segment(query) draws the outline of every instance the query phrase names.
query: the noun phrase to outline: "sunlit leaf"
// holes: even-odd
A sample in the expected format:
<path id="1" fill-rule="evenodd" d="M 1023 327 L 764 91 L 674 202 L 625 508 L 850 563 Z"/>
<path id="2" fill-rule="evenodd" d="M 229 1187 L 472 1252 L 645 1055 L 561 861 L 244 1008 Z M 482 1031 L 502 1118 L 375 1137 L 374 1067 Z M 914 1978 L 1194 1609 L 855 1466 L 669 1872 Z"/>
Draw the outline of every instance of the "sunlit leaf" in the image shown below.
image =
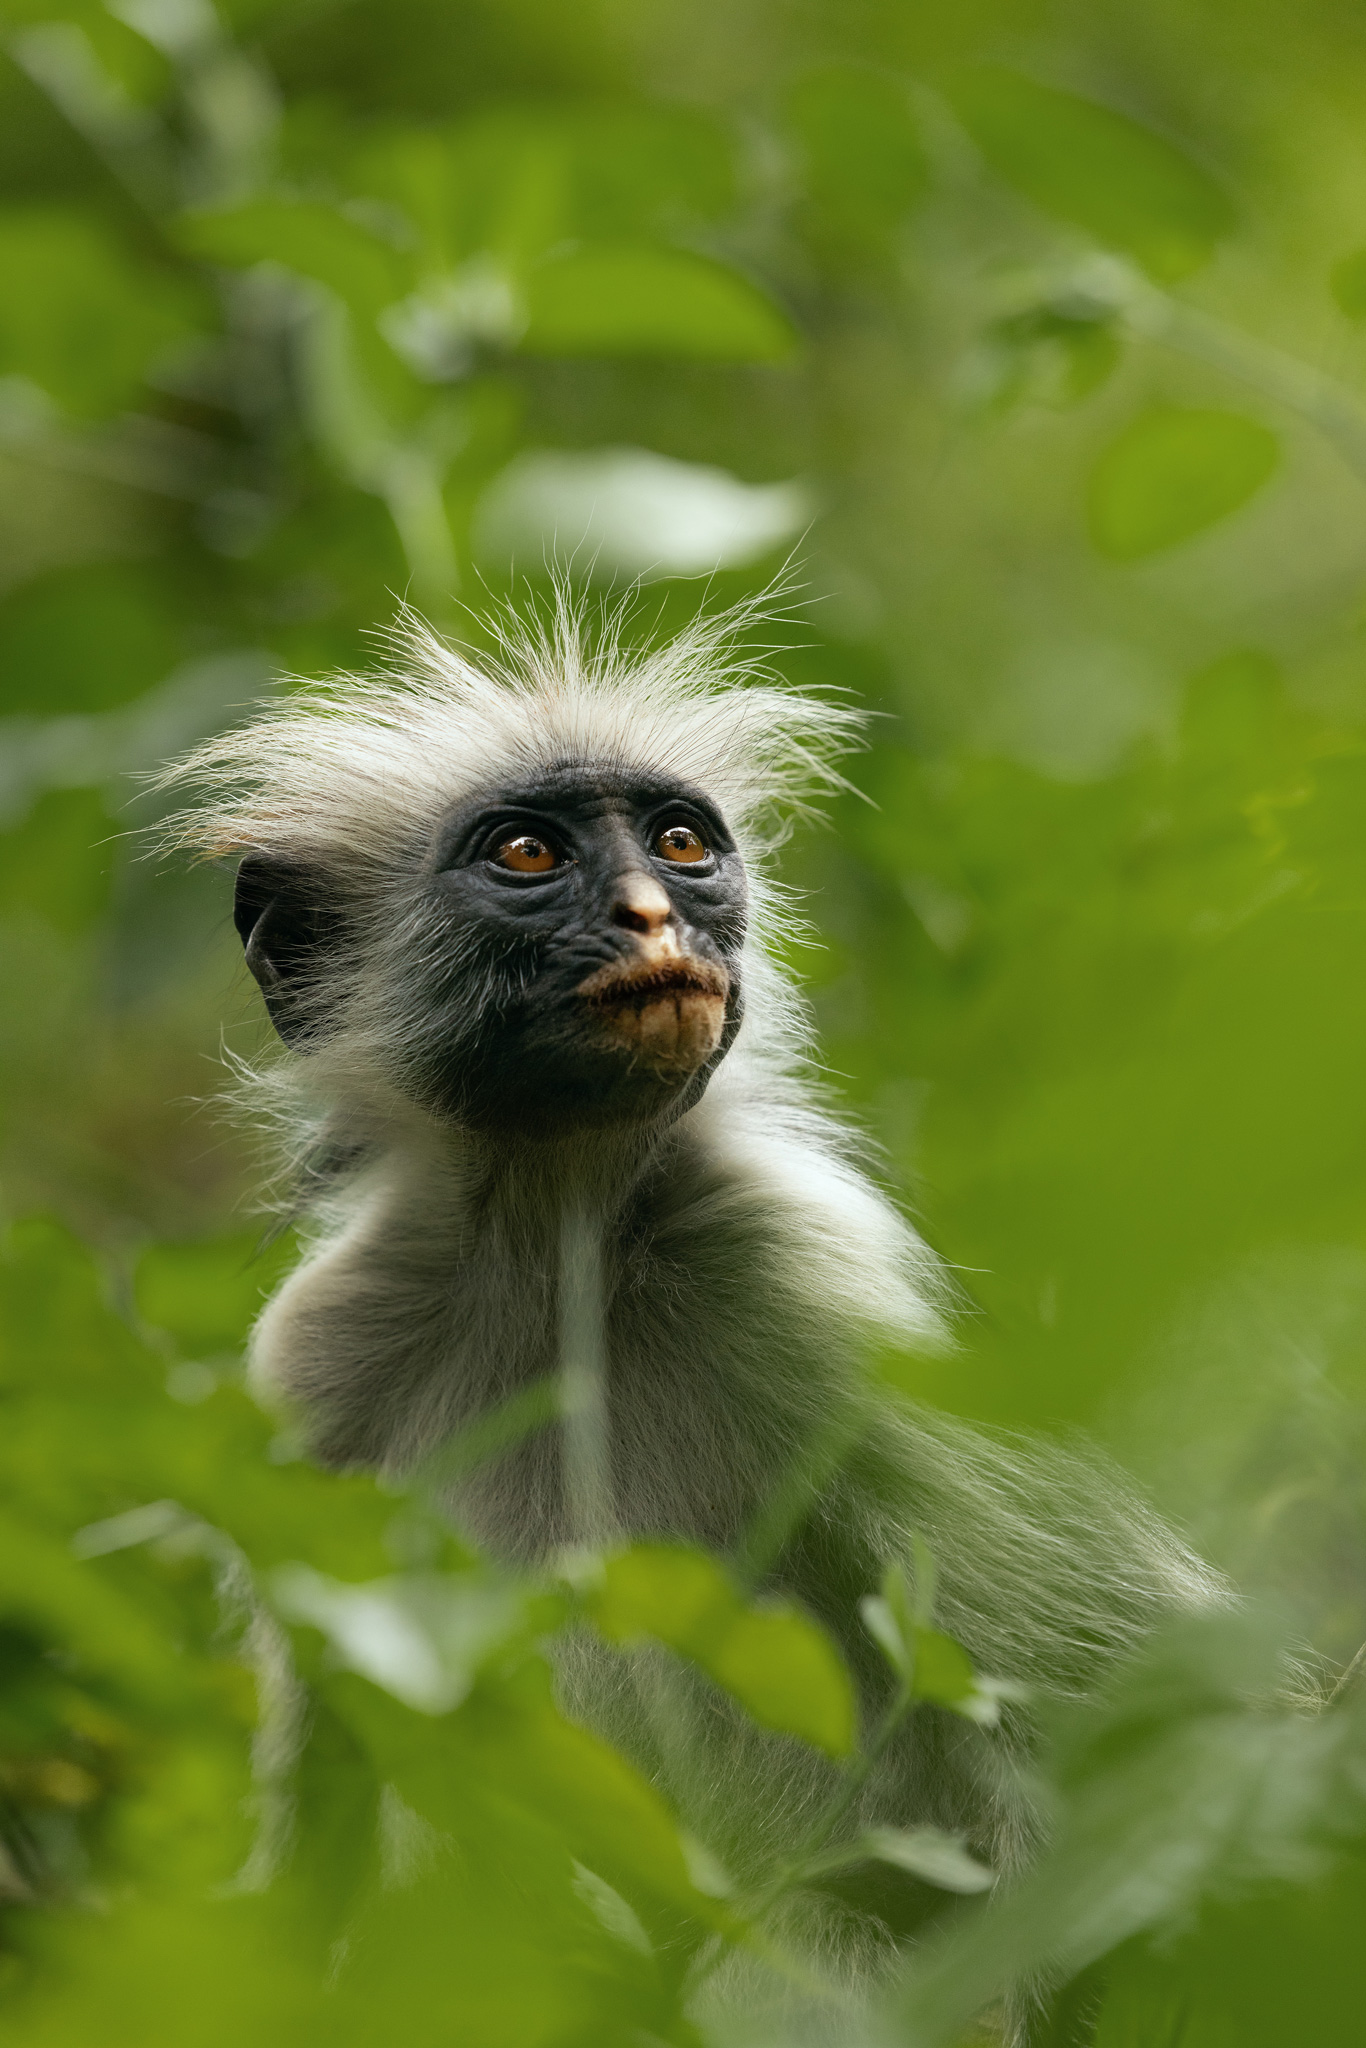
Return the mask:
<path id="1" fill-rule="evenodd" d="M 847 1754 L 853 1744 L 855 1725 L 853 1694 L 846 1668 L 824 1630 L 790 1604 L 745 1605 L 718 1562 L 700 1552 L 669 1546 L 639 1545 L 608 1559 L 592 1608 L 597 1624 L 611 1639 L 626 1642 L 650 1636 L 691 1659 L 737 1699 L 761 1725 L 799 1736 L 834 1755 Z"/>
<path id="2" fill-rule="evenodd" d="M 601 1590 L 595 1602 L 595 1619 L 606 1634 L 621 1642 L 648 1635 L 676 1646 L 709 1640 L 713 1633 L 727 1628 L 739 1605 L 734 1588 L 717 1562 L 703 1552 L 672 1546 L 638 1544 L 606 1560 Z"/>
<path id="3" fill-rule="evenodd" d="M 960 77 L 951 91 L 954 107 L 993 169 L 1041 208 L 1085 230 L 1107 247 L 1130 253 L 1160 280 L 1176 279 L 1199 267 L 1235 224 L 1234 208 L 1219 184 L 1167 139 L 1110 107 L 1048 86 L 1005 68 L 985 67 Z"/>
<path id="4" fill-rule="evenodd" d="M 1194 537 L 1245 505 L 1271 476 L 1279 459 L 1278 443 L 1272 431 L 1245 416 L 1221 411 L 1157 408 L 1138 417 L 1098 461 L 1090 485 L 1088 507 L 1092 537 L 1102 553 L 1121 561 L 1140 559 Z"/>
<path id="5" fill-rule="evenodd" d="M 833 1755 L 847 1755 L 853 1747 L 855 1731 L 854 1701 L 846 1669 L 826 1634 L 798 1610 L 753 1609 L 738 1616 L 704 1655 L 697 1653 L 697 1660 L 761 1725 L 800 1737 Z"/>
<path id="6" fill-rule="evenodd" d="M 922 1627 L 916 1630 L 913 1688 L 915 1697 L 953 1708 L 961 1708 L 970 1698 L 974 1688 L 974 1678 L 971 1662 L 959 1644 L 942 1632 Z"/>
<path id="7" fill-rule="evenodd" d="M 796 345 L 795 329 L 775 301 L 740 272 L 683 249 L 624 245 L 578 248 L 542 264 L 527 279 L 528 324 L 522 345 L 528 352 L 553 355 L 638 355 L 740 361 L 769 361 L 789 355 Z"/>
<path id="8" fill-rule="evenodd" d="M 905 1630 L 898 1615 L 885 1597 L 868 1595 L 860 1599 L 860 1612 L 867 1627 L 894 1669 L 904 1677 L 911 1667 L 913 1652 L 913 1633 Z"/>

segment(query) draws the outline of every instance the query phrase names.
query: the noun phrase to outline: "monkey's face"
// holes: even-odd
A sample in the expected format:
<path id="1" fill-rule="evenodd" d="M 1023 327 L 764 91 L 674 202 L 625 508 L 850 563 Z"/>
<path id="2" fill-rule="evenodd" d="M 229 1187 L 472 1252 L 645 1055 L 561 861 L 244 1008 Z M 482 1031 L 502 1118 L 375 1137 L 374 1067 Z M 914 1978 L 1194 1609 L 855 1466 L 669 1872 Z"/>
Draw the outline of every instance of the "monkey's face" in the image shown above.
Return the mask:
<path id="1" fill-rule="evenodd" d="M 746 888 L 742 859 L 719 814 L 701 793 L 644 775 L 572 767 L 464 804 L 449 821 L 434 853 L 432 885 L 448 924 L 451 949 L 482 973 L 488 993 L 473 1040 L 461 1032 L 438 1084 L 461 1115 L 491 1124 L 602 1123 L 651 1117 L 697 1097 L 737 1030 L 741 1013 L 739 954 L 744 935 Z"/>
<path id="2" fill-rule="evenodd" d="M 392 984 L 394 1028 L 405 1085 L 431 1105 L 482 1127 L 538 1131 L 646 1120 L 675 1113 L 697 1099 L 737 1031 L 743 1009 L 739 964 L 745 929 L 746 881 L 743 860 L 722 818 L 701 792 L 643 774 L 575 765 L 485 792 L 460 804 L 443 824 L 404 914 L 374 938 L 374 972 Z M 239 927 L 281 1033 L 290 1038 L 287 1000 L 267 976 L 290 971 L 280 894 L 263 903 L 259 870 L 245 862 L 239 882 Z M 243 889 L 253 900 L 242 916 Z"/>

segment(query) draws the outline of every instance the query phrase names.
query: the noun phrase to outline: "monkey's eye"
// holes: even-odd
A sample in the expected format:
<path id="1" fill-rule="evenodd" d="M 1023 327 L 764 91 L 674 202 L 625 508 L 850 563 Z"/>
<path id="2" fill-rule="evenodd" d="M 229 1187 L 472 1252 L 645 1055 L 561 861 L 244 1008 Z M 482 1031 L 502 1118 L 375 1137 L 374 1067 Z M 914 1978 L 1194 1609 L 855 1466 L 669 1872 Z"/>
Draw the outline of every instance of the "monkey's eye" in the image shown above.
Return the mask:
<path id="1" fill-rule="evenodd" d="M 515 872 L 533 874 L 548 873 L 562 864 L 560 854 L 546 841 L 533 833 L 524 833 L 503 841 L 490 856 L 494 864 Z"/>
<path id="2" fill-rule="evenodd" d="M 693 864 L 707 859 L 709 850 L 700 837 L 693 829 L 680 823 L 665 827 L 656 838 L 655 851 L 661 858 L 677 864 Z"/>

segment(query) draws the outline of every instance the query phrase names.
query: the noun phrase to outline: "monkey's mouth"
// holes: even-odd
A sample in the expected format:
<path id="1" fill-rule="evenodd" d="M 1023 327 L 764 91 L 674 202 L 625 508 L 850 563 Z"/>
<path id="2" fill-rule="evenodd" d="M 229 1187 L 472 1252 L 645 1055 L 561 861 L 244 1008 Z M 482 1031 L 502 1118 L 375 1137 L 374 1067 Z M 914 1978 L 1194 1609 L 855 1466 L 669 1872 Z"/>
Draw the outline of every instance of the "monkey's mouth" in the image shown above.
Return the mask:
<path id="1" fill-rule="evenodd" d="M 724 1031 L 729 980 L 723 970 L 707 961 L 686 955 L 664 960 L 631 960 L 609 963 L 580 983 L 577 992 L 588 1003 L 604 1039 L 615 1049 L 659 1071 L 683 1075 L 693 1072 L 716 1052 Z"/>

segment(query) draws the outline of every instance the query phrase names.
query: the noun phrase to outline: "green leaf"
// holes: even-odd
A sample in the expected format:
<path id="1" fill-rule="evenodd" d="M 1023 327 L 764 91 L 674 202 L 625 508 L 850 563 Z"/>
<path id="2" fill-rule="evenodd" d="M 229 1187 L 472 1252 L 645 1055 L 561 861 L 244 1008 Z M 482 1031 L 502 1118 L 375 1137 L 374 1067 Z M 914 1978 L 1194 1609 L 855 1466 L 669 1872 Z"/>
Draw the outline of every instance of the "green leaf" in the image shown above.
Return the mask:
<path id="1" fill-rule="evenodd" d="M 1167 140 L 1110 108 L 993 65 L 962 76 L 951 92 L 952 104 L 993 170 L 1042 209 L 1085 230 L 1106 246 L 1133 255 L 1155 278 L 1170 282 L 1198 268 L 1236 224 L 1234 208 L 1219 184 Z"/>
<path id="2" fill-rule="evenodd" d="M 208 312 L 191 280 L 135 261 L 91 217 L 53 207 L 0 210 L 0 374 L 21 374 L 38 384 L 71 413 L 85 417 L 103 416 L 130 403 L 154 360 L 194 330 Z"/>
<path id="3" fill-rule="evenodd" d="M 915 1655 L 912 1688 L 913 1697 L 958 1710 L 971 1700 L 975 1687 L 973 1668 L 967 1654 L 954 1639 L 937 1630 L 917 1626 L 914 1639 Z"/>
<path id="4" fill-rule="evenodd" d="M 1236 511 L 1256 493 L 1273 473 L 1280 453 L 1275 435 L 1260 423 L 1225 411 L 1157 408 L 1136 418 L 1101 457 L 1091 479 L 1088 506 L 1091 535 L 1100 552 L 1118 561 L 1136 560 L 1183 542 Z"/>
<path id="5" fill-rule="evenodd" d="M 322 203 L 263 199 L 229 210 L 189 215 L 176 231 L 183 248 L 202 258 L 234 267 L 270 261 L 330 287 L 356 314 L 371 320 L 412 285 L 412 267 L 402 254 L 367 228 L 335 208 Z"/>
<path id="6" fill-rule="evenodd" d="M 790 321 L 775 301 L 739 272 L 686 250 L 625 245 L 578 248 L 535 269 L 527 281 L 528 326 L 521 347 L 528 352 L 553 355 L 641 355 L 729 361 L 779 360 L 793 352 L 797 338 Z"/>
<path id="7" fill-rule="evenodd" d="M 1023 399 L 1061 407 L 1076 404 L 1105 383 L 1120 358 L 1120 342 L 1113 324 L 1107 319 L 1044 305 L 993 323 L 972 359 L 971 393 L 984 405 L 1003 409 Z"/>
<path id="8" fill-rule="evenodd" d="M 102 563 L 52 569 L 8 596 L 0 610 L 0 710 L 54 716 L 74 712 L 98 712 L 124 702 L 166 678 L 187 652 L 187 637 L 171 578 L 158 578 L 133 565 Z"/>
<path id="9" fill-rule="evenodd" d="M 860 1613 L 869 1631 L 882 1649 L 893 1669 L 904 1677 L 908 1675 L 912 1662 L 912 1655 L 907 1634 L 895 1609 L 885 1597 L 866 1596 L 860 1600 Z"/>
<path id="10" fill-rule="evenodd" d="M 292 1237 L 284 1235 L 263 1248 L 260 1231 L 246 1231 L 225 1237 L 178 1244 L 161 1243 L 147 1248 L 137 1266 L 134 1285 L 138 1311 L 145 1321 L 173 1335 L 180 1349 L 195 1357 L 240 1349 L 255 1317 L 297 1253 Z"/>
<path id="11" fill-rule="evenodd" d="M 1330 286 L 1339 308 L 1353 321 L 1366 321 L 1366 248 L 1355 252 L 1338 262 L 1330 274 Z"/>
<path id="12" fill-rule="evenodd" d="M 736 1592 L 715 1560 L 699 1551 L 673 1546 L 640 1544 L 607 1559 L 601 1584 L 593 1609 L 598 1626 L 612 1639 L 624 1642 L 650 1635 L 677 1648 L 708 1640 L 727 1626 L 739 1607 Z"/>
<path id="13" fill-rule="evenodd" d="M 115 841 L 120 828 L 106 811 L 100 794 L 92 789 L 50 790 L 39 801 L 21 827 L 0 834 L 0 915 L 36 915 L 62 933 L 74 934 L 88 929 L 107 909 L 112 891 Z"/>
<path id="14" fill-rule="evenodd" d="M 602 1581 L 590 1601 L 590 1611 L 603 1634 L 620 1643 L 652 1637 L 693 1661 L 736 1699 L 761 1725 L 798 1736 L 835 1755 L 849 1754 L 855 1738 L 855 1713 L 852 1686 L 840 1656 L 823 1630 L 796 1607 L 786 1604 L 745 1605 L 719 1563 L 701 1552 L 665 1545 L 640 1545 L 606 1560 Z"/>
<path id="15" fill-rule="evenodd" d="M 996 1880 L 995 1871 L 973 1858 L 963 1847 L 962 1837 L 928 1826 L 907 1830 L 882 1828 L 865 1831 L 854 1847 L 862 1856 L 897 1867 L 943 1889 L 968 1894 L 989 1890 Z"/>
<path id="16" fill-rule="evenodd" d="M 795 1607 L 754 1608 L 740 1614 L 697 1661 L 764 1727 L 796 1735 L 834 1756 L 848 1755 L 854 1746 L 855 1716 L 852 1691 L 844 1665 L 827 1635 Z"/>
<path id="17" fill-rule="evenodd" d="M 859 1609 L 867 1626 L 897 1672 L 908 1681 L 914 1670 L 918 1629 L 929 1626 L 933 1606 L 935 1571 L 931 1552 L 917 1534 L 912 1539 L 915 1568 L 914 1589 L 903 1565 L 893 1560 L 884 1570 L 880 1595 L 863 1597 Z"/>
<path id="18" fill-rule="evenodd" d="M 930 172 L 904 84 L 873 69 L 842 65 L 806 75 L 789 93 L 784 122 L 794 141 L 804 193 L 797 210 L 798 225 L 821 258 L 836 268 L 885 256 L 892 237 L 927 190 Z"/>
<path id="19" fill-rule="evenodd" d="M 918 1535 L 913 1535 L 914 1589 L 902 1565 L 891 1563 L 884 1572 L 881 1595 L 866 1596 L 859 1602 L 861 1617 L 903 1684 L 906 1698 L 943 1706 L 985 1726 L 997 1725 L 1001 1700 L 1020 1697 L 1020 1688 L 1008 1682 L 977 1678 L 967 1654 L 954 1639 L 930 1626 L 935 1590 L 935 1567 L 930 1549 Z"/>

